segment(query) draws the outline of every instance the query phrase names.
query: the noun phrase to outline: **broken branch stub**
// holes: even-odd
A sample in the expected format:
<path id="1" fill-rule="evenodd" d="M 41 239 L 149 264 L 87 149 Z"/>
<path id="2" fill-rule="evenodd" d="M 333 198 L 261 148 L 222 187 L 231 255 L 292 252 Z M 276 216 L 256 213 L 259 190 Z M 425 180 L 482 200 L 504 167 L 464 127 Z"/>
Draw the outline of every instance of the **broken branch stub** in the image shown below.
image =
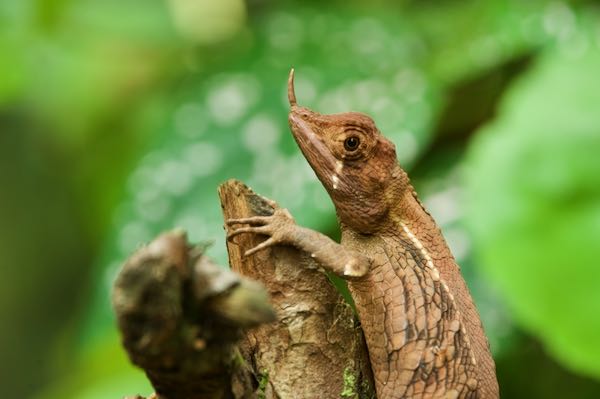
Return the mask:
<path id="1" fill-rule="evenodd" d="M 213 399 L 250 397 L 253 391 L 250 374 L 242 368 L 236 346 L 243 329 L 273 320 L 274 315 L 263 287 L 258 283 L 238 276 L 229 270 L 219 267 L 203 256 L 201 247 L 188 245 L 184 232 L 175 231 L 162 234 L 146 246 L 141 248 L 126 261 L 115 282 L 112 298 L 123 343 L 132 362 L 145 370 L 159 398 L 178 399 L 208 398 Z"/>

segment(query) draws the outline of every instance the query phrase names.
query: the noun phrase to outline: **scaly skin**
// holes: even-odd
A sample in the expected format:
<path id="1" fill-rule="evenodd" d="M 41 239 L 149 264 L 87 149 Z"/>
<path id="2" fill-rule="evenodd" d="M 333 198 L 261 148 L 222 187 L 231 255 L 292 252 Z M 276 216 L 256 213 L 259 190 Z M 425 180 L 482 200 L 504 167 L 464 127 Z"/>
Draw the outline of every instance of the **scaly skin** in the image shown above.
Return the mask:
<path id="1" fill-rule="evenodd" d="M 229 225 L 250 224 L 233 230 L 230 237 L 243 233 L 256 233 L 270 236 L 264 243 L 248 251 L 248 255 L 272 245 L 292 245 L 311 254 L 323 267 L 349 280 L 349 285 L 365 335 L 379 399 L 404 398 L 495 398 L 499 396 L 494 364 L 477 311 L 458 267 L 438 227 L 419 201 L 406 174 L 397 163 L 394 145 L 382 135 L 368 116 L 357 113 L 322 115 L 296 104 L 291 70 L 288 86 L 288 95 L 291 107 L 289 120 L 292 132 L 302 152 L 334 202 L 342 232 L 342 239 L 340 244 L 317 232 L 296 225 L 288 211 L 278 209 L 273 216 L 230 220 Z"/>

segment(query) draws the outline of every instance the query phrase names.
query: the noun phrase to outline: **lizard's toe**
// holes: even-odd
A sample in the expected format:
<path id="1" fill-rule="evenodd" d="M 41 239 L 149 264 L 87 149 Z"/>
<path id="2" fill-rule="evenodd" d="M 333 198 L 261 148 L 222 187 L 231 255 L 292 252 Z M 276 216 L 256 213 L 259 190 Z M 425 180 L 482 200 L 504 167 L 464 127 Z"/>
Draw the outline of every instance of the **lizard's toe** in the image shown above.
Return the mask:
<path id="1" fill-rule="evenodd" d="M 268 224 L 272 220 L 272 216 L 256 216 L 252 217 L 231 219 L 226 220 L 226 225 L 230 226 L 238 224 L 248 224 L 254 226 L 260 226 Z"/>
<path id="2" fill-rule="evenodd" d="M 272 246 L 280 244 L 280 240 L 277 239 L 273 237 L 269 237 L 269 238 L 256 246 L 248 250 L 244 253 L 244 256 L 250 256 L 257 252 Z"/>
<path id="3" fill-rule="evenodd" d="M 267 224 L 263 226 L 258 226 L 242 227 L 231 230 L 227 235 L 227 240 L 231 241 L 234 237 L 240 234 L 245 233 L 250 233 L 267 235 L 271 235 L 271 228 Z"/>

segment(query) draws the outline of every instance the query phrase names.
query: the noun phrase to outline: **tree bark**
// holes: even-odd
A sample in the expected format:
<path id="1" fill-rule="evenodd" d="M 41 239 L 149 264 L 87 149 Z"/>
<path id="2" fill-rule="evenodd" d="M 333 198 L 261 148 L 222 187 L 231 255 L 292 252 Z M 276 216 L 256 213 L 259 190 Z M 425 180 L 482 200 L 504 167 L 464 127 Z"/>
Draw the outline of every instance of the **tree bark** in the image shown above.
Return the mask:
<path id="1" fill-rule="evenodd" d="M 183 232 L 170 232 L 162 235 L 132 256 L 125 264 L 115 284 L 113 302 L 124 344 L 132 362 L 145 370 L 159 398 L 175 399 L 186 398 L 375 398 L 373 382 L 363 335 L 353 311 L 311 257 L 293 248 L 280 246 L 269 248 L 247 257 L 242 254 L 265 239 L 253 234 L 242 234 L 227 243 L 230 267 L 235 273 L 217 267 L 202 254 L 202 248 L 188 245 Z M 241 182 L 230 180 L 218 188 L 225 219 L 272 215 L 278 204 L 256 194 Z"/>
<path id="2" fill-rule="evenodd" d="M 242 354 L 264 381 L 264 393 L 266 398 L 310 398 L 369 397 L 373 385 L 364 338 L 353 311 L 310 256 L 291 247 L 271 247 L 248 257 L 241 255 L 247 250 L 259 244 L 265 238 L 252 234 L 244 234 L 227 243 L 230 267 L 241 275 L 260 281 L 266 288 L 277 316 L 275 322 L 262 325 L 246 332 L 240 346 Z M 277 204 L 258 195 L 239 181 L 231 180 L 219 186 L 219 194 L 225 219 L 272 215 Z"/>

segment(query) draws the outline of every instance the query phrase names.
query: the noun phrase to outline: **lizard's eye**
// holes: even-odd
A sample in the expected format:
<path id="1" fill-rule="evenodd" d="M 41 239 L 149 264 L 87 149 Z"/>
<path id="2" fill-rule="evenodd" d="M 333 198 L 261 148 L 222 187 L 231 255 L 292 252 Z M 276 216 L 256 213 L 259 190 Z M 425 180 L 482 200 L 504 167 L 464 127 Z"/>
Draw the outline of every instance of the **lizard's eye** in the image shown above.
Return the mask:
<path id="1" fill-rule="evenodd" d="M 356 136 L 350 136 L 345 139 L 344 143 L 344 147 L 347 151 L 351 152 L 355 151 L 358 147 L 360 143 L 360 139 Z"/>

